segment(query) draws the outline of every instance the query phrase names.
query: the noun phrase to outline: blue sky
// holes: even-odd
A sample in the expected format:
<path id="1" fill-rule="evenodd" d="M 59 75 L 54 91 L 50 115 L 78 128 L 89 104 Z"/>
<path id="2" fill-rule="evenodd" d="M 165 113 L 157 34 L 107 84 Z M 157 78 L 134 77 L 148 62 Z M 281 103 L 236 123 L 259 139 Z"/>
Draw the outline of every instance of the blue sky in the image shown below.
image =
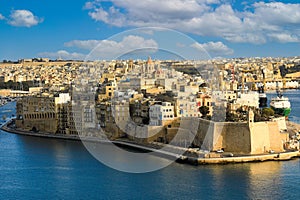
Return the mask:
<path id="1" fill-rule="evenodd" d="M 211 57 L 235 57 L 300 56 L 300 4 L 295 1 L 263 1 L 207 0 L 146 0 L 142 1 L 130 0 L 96 0 L 92 1 L 82 0 L 71 1 L 59 0 L 0 0 L 0 59 L 16 60 L 21 58 L 44 57 L 70 59 L 84 59 L 91 50 L 100 44 L 101 49 L 100 54 L 113 53 L 128 46 L 133 50 L 145 47 L 145 44 L 159 49 L 168 43 L 172 51 L 181 52 L 183 47 L 188 45 L 191 51 L 201 48 L 206 50 Z M 180 36 L 169 37 L 167 32 L 163 34 L 147 34 L 138 35 L 135 31 L 121 32 L 142 27 L 159 27 L 171 29 L 181 32 L 190 37 L 188 41 L 193 43 L 181 45 Z M 120 33 L 117 37 L 113 35 Z"/>

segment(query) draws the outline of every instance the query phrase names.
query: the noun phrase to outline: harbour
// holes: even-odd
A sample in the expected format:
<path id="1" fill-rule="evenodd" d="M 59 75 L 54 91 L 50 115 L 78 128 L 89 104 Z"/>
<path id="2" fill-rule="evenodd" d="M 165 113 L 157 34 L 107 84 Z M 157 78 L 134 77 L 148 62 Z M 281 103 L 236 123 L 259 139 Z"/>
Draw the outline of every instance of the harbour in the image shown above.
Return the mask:
<path id="1" fill-rule="evenodd" d="M 300 155 L 298 150 L 294 151 L 280 152 L 273 152 L 265 154 L 249 155 L 236 155 L 234 156 L 227 153 L 216 153 L 220 155 L 211 157 L 205 153 L 189 148 L 182 148 L 170 145 L 156 144 L 152 143 L 147 145 L 138 143 L 131 141 L 119 139 L 120 140 L 110 141 L 98 138 L 90 137 L 81 137 L 73 135 L 64 135 L 44 133 L 40 133 L 18 130 L 17 130 L 6 125 L 11 123 L 7 120 L 5 125 L 2 128 L 2 130 L 9 132 L 26 136 L 38 137 L 55 139 L 70 140 L 103 143 L 101 144 L 110 143 L 127 148 L 131 148 L 136 149 L 142 151 L 147 151 L 154 152 L 158 156 L 163 158 L 167 158 L 173 159 L 180 163 L 183 163 L 195 165 L 218 164 L 241 163 L 252 162 L 275 161 L 285 161 L 294 159 L 299 157 Z M 288 123 L 288 127 L 292 127 L 294 134 L 297 134 L 297 130 L 299 130 L 300 125 L 292 122 Z M 292 114 L 291 119 L 295 121 L 298 118 Z M 167 147 L 171 151 L 161 150 L 161 148 Z M 186 153 L 182 154 L 175 153 L 179 150 Z M 288 92 L 297 92 L 297 90 L 289 90 Z M 275 95 L 272 93 L 268 95 L 269 97 Z M 297 104 L 293 106 L 295 106 L 297 111 Z M 272 98 L 269 98 L 269 102 Z"/>
<path id="2" fill-rule="evenodd" d="M 141 174 L 128 174 L 114 170 L 100 163 L 89 154 L 80 142 L 76 141 L 31 137 L 13 134 L 1 131 L 0 138 L 2 144 L 0 148 L 0 167 L 1 173 L 0 196 L 9 199 L 36 199 L 46 197 L 57 200 L 62 198 L 71 199 L 101 199 L 108 194 L 111 198 L 124 199 L 140 198 L 140 193 L 144 193 L 143 198 L 167 199 L 222 199 L 226 198 L 235 199 L 297 199 L 300 194 L 297 188 L 297 181 L 300 177 L 300 162 L 298 158 L 287 162 L 263 162 L 217 165 L 209 165 L 193 166 L 174 163 L 167 167 L 156 172 Z M 298 96 L 297 92 L 291 91 L 288 96 L 295 107 L 291 113 L 291 119 L 295 119 L 299 104 L 293 101 L 293 96 Z M 163 158 L 156 158 L 152 157 L 149 162 L 165 162 Z"/>
<path id="3" fill-rule="evenodd" d="M 300 31 L 300 2 L 288 0 L 268 1 L 179 0 L 123 1 L 116 0 L 48 1 L 17 1 L 0 1 L 0 147 L 0 200 L 36 200 L 40 199 L 69 200 L 101 199 L 190 200 L 265 200 L 300 199 L 300 57 L 299 53 Z"/>

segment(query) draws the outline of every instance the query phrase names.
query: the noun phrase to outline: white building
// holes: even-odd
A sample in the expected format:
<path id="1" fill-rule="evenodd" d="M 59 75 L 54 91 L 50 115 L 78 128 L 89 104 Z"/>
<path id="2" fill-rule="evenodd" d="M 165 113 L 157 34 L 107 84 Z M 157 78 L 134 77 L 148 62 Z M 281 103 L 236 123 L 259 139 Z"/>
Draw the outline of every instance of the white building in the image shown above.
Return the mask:
<path id="1" fill-rule="evenodd" d="M 256 92 L 248 92 L 250 93 L 240 94 L 240 97 L 238 97 L 236 103 L 241 105 L 255 107 L 255 108 L 259 108 L 259 94 Z"/>
<path id="2" fill-rule="evenodd" d="M 60 92 L 59 97 L 55 97 L 55 104 L 63 104 L 67 103 L 71 101 L 71 97 L 70 97 L 69 93 L 61 93 Z"/>
<path id="3" fill-rule="evenodd" d="M 213 95 L 211 95 L 215 98 L 218 98 L 222 100 L 233 100 L 237 99 L 237 95 L 234 91 L 230 91 L 231 90 L 227 91 L 213 91 Z"/>
<path id="4" fill-rule="evenodd" d="M 201 113 L 199 111 L 200 102 L 198 102 L 200 99 L 197 100 L 196 97 L 192 96 L 188 97 L 180 97 L 178 98 L 176 103 L 177 107 L 177 116 L 182 117 L 200 117 L 201 115 Z"/>
<path id="5" fill-rule="evenodd" d="M 184 97 L 192 95 L 196 95 L 199 91 L 199 85 L 195 84 L 197 83 L 189 82 L 185 83 L 181 82 L 177 85 L 176 86 L 175 90 L 177 90 L 179 98 L 180 97 Z"/>
<path id="6" fill-rule="evenodd" d="M 166 123 L 174 120 L 174 108 L 172 104 L 168 102 L 163 102 L 162 105 L 157 104 L 150 106 L 149 114 L 150 120 L 150 126 L 164 126 Z"/>
<path id="7" fill-rule="evenodd" d="M 290 80 L 292 81 L 286 81 L 285 85 L 284 87 L 284 83 L 281 81 L 270 81 L 266 82 L 266 89 L 271 90 L 275 90 L 278 84 L 279 89 L 280 88 L 299 88 L 299 84 L 298 81 L 294 81 Z"/>

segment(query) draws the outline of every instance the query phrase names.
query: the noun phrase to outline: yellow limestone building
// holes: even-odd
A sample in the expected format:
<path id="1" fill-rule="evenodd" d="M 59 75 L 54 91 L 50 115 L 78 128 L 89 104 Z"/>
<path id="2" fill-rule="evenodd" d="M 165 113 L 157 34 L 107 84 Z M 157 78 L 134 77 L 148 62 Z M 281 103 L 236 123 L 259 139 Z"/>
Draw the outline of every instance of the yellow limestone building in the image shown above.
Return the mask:
<path id="1" fill-rule="evenodd" d="M 289 141 L 289 136 L 287 132 L 282 132 L 283 129 L 286 129 L 285 125 L 285 121 L 284 117 L 275 119 L 271 121 L 259 122 L 254 122 L 254 113 L 250 110 L 248 114 L 248 122 L 214 122 L 202 119 L 197 119 L 201 121 L 199 121 L 198 126 L 198 130 L 195 136 L 194 144 L 201 147 L 202 149 L 211 151 L 215 151 L 223 148 L 225 152 L 230 152 L 238 154 L 262 154 L 270 152 L 272 150 L 276 152 L 283 152 L 285 144 Z"/>

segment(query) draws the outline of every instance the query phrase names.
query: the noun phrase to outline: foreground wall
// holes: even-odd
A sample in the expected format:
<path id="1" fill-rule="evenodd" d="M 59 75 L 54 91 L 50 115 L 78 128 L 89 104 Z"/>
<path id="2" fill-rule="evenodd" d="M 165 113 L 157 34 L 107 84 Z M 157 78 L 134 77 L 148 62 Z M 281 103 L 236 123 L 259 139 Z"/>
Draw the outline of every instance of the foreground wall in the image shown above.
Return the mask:
<path id="1" fill-rule="evenodd" d="M 49 119 L 34 119 L 16 120 L 16 127 L 24 130 L 29 131 L 34 130 L 44 132 L 55 134 L 57 131 L 58 123 L 57 125 L 57 120 L 52 118 L 47 118 Z"/>
<path id="2" fill-rule="evenodd" d="M 280 133 L 280 126 L 277 121 L 271 122 L 261 122 L 253 123 L 255 122 L 245 123 L 223 122 L 215 122 L 209 121 L 202 119 L 196 119 L 199 120 L 199 125 L 197 133 L 194 141 L 194 145 L 198 146 L 205 150 L 214 151 L 221 149 L 223 149 L 228 152 L 239 154 L 260 154 L 268 152 L 271 150 L 278 152 L 284 151 L 284 145 L 289 139 L 287 133 Z"/>
<path id="3" fill-rule="evenodd" d="M 195 145 L 200 147 L 205 150 L 214 151 L 221 149 L 223 149 L 228 152 L 241 153 L 248 153 L 251 151 L 250 142 L 251 144 L 250 132 L 247 123 L 238 123 L 214 122 L 202 119 L 198 119 L 199 121 L 199 127 L 197 135 L 194 141 Z"/>

